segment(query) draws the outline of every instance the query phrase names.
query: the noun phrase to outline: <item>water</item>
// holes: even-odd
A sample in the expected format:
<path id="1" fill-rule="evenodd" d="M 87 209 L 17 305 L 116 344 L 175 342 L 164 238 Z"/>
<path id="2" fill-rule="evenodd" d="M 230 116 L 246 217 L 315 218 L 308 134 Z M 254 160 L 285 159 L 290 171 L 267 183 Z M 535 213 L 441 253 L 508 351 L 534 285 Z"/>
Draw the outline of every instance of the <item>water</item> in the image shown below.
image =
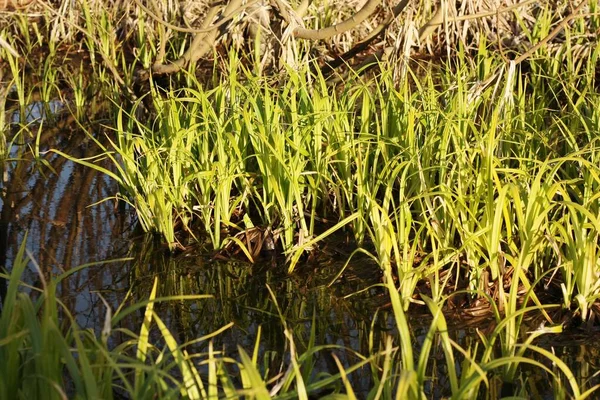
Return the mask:
<path id="1" fill-rule="evenodd" d="M 20 111 L 13 111 L 11 118 L 11 123 L 14 125 L 24 124 L 25 125 L 33 125 L 48 121 L 58 117 L 60 113 L 64 111 L 65 105 L 61 100 L 52 100 L 46 103 L 42 101 L 36 101 L 31 103 L 25 107 L 23 119 Z"/>

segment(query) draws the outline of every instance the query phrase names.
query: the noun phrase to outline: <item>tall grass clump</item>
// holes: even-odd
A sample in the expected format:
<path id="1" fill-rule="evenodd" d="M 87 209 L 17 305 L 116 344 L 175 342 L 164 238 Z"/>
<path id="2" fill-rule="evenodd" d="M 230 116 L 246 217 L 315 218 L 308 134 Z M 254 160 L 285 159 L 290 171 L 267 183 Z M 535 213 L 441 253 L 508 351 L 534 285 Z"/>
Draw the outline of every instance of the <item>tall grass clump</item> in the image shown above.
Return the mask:
<path id="1" fill-rule="evenodd" d="M 207 235 L 216 250 L 232 241 L 244 248 L 249 245 L 242 234 L 257 226 L 267 228 L 283 251 L 290 253 L 293 266 L 301 252 L 311 248 L 334 228 L 350 229 L 357 244 L 375 255 L 383 268 L 392 267 L 406 308 L 419 280 L 431 281 L 434 298 L 438 300 L 449 283 L 474 291 L 490 292 L 493 283 L 516 281 L 526 289 L 552 269 L 559 268 L 563 281 L 547 279 L 546 285 L 558 282 L 568 306 L 576 303 L 586 320 L 598 293 L 595 274 L 591 272 L 596 245 L 597 203 L 594 188 L 598 185 L 596 164 L 598 115 L 598 97 L 579 82 L 595 83 L 591 68 L 576 70 L 582 79 L 565 81 L 557 71 L 535 72 L 546 59 L 529 61 L 528 71 L 524 65 L 504 69 L 504 60 L 480 46 L 476 60 L 480 64 L 473 76 L 470 58 L 464 53 L 442 68 L 434 67 L 425 75 L 411 71 L 399 85 L 388 70 L 371 79 L 358 76 L 339 89 L 332 90 L 321 75 L 312 75 L 308 69 L 285 71 L 286 78 L 274 87 L 272 79 L 252 76 L 231 53 L 228 73 L 209 88 L 190 75 L 188 88 L 151 92 L 154 116 L 141 121 L 135 107 L 118 111 L 115 140 L 107 153 L 115 162 L 123 197 L 135 207 L 144 230 L 160 232 L 173 247 L 179 243 L 176 233 L 181 228 L 197 238 Z M 495 69 L 505 71 L 492 85 L 477 86 L 471 83 L 481 72 Z M 538 306 L 541 302 L 535 293 L 530 297 Z"/>

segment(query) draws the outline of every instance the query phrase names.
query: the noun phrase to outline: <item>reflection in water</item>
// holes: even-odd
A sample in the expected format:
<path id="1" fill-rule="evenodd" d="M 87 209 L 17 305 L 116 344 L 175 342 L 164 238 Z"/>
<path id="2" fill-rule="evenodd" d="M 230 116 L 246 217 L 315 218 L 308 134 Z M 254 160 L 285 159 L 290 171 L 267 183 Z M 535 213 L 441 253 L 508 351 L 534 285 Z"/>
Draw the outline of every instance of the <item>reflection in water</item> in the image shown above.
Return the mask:
<path id="1" fill-rule="evenodd" d="M 158 296 L 201 294 L 212 294 L 214 298 L 192 301 L 163 303 L 157 309 L 177 335 L 180 343 L 185 343 L 206 335 L 231 322 L 235 325 L 213 339 L 214 344 L 230 357 L 237 358 L 237 345 L 251 354 L 260 328 L 260 353 L 265 367 L 275 375 L 289 363 L 289 349 L 284 333 L 285 327 L 294 333 L 295 344 L 300 355 L 307 348 L 312 334 L 315 345 L 335 345 L 339 347 L 325 350 L 315 356 L 316 371 L 334 374 L 339 371 L 330 353 L 334 352 L 347 367 L 360 361 L 355 353 L 370 354 L 368 336 L 373 328 L 375 345 L 386 331 L 392 332 L 392 317 L 383 311 L 373 319 L 378 297 L 366 294 L 343 298 L 357 289 L 350 286 L 327 288 L 327 284 L 338 271 L 342 263 L 319 269 L 302 271 L 292 276 L 287 276 L 285 266 L 276 262 L 255 266 L 242 262 L 213 262 L 203 255 L 185 254 L 175 257 L 166 256 L 163 250 L 155 248 L 149 239 L 146 243 L 137 245 L 136 258 L 131 269 L 132 294 L 136 301 L 146 300 L 155 276 L 160 282 Z M 366 394 L 371 384 L 370 369 L 364 368 L 351 375 L 357 391 Z M 208 342 L 191 344 L 187 349 L 191 352 L 207 352 Z M 144 310 L 140 310 L 137 321 L 131 324 L 135 330 Z M 351 281 L 363 287 L 370 282 Z M 382 288 L 373 291 L 383 293 Z"/>
<path id="2" fill-rule="evenodd" d="M 40 159 L 33 158 L 31 149 L 34 139 L 13 146 L 11 153 L 12 160 L 7 166 L 7 180 L 2 183 L 0 205 L 0 262 L 5 266 L 11 265 L 20 244 L 27 232 L 27 246 L 47 276 L 60 273 L 89 262 L 103 262 L 73 275 L 61 282 L 60 295 L 81 326 L 101 330 L 106 310 L 99 296 L 107 300 L 114 310 L 128 295 L 127 302 L 146 301 L 155 277 L 159 279 L 159 296 L 190 294 L 212 294 L 212 299 L 160 303 L 156 309 L 182 343 L 190 342 L 232 322 L 234 326 L 214 338 L 215 345 L 228 355 L 237 358 L 237 345 L 252 351 L 261 327 L 260 350 L 263 366 L 275 375 L 285 369 L 289 350 L 284 334 L 284 325 L 294 333 L 295 343 L 300 353 L 314 340 L 314 344 L 341 346 L 322 351 L 315 358 L 316 371 L 338 373 L 330 353 L 334 352 L 347 367 L 359 361 L 355 353 L 371 354 L 382 346 L 387 334 L 396 335 L 391 314 L 377 308 L 386 302 L 383 289 L 378 286 L 377 266 L 360 261 L 361 270 L 351 266 L 341 282 L 330 288 L 326 285 L 340 269 L 344 260 L 323 260 L 316 268 L 305 266 L 292 276 L 285 276 L 285 267 L 274 260 L 260 267 L 240 262 L 215 262 L 203 254 L 186 253 L 175 256 L 170 255 L 148 235 L 141 241 L 131 241 L 133 221 L 131 215 L 117 209 L 113 201 L 99 202 L 114 195 L 118 189 L 106 176 L 45 151 L 53 147 L 80 159 L 98 154 L 98 147 L 81 132 L 56 128 L 42 130 L 39 140 Z M 560 343 L 549 337 L 544 346 L 552 349 L 571 367 L 582 387 L 590 387 L 595 381 L 590 379 L 598 368 L 596 355 L 599 349 L 595 343 Z M 435 383 L 430 389 L 431 398 L 439 398 L 448 394 L 443 351 L 438 345 L 431 353 L 432 360 L 440 359 L 428 373 Z M 358 395 L 364 398 L 372 383 L 370 369 L 364 368 L 350 375 Z M 523 366 L 524 373 L 530 374 L 528 390 L 538 392 L 541 398 L 552 390 L 545 385 L 548 377 L 533 375 L 541 372 Z M 474 347 L 477 332 L 458 326 L 452 330 L 452 338 L 464 348 Z M 122 320 L 121 327 L 137 332 L 143 317 L 143 309 Z M 414 324 L 414 344 L 420 346 L 427 332 L 428 324 Z M 188 346 L 191 352 L 204 352 L 208 343 L 200 342 Z M 39 276 L 31 270 L 25 278 L 30 284 L 39 285 Z M 491 382 L 489 395 L 500 394 L 501 382 Z M 132 261 L 113 263 L 106 261 L 131 256 Z M 127 339 L 115 331 L 111 339 L 117 342 Z M 370 290 L 351 296 L 346 296 L 369 286 Z M 98 140 L 103 140 L 104 134 L 98 134 Z"/>
<path id="3" fill-rule="evenodd" d="M 88 157 L 98 154 L 97 146 L 83 132 L 56 128 L 42 130 L 39 140 L 40 159 L 35 159 L 32 154 L 35 138 L 14 144 L 10 152 L 12 161 L 6 166 L 6 179 L 2 187 L 0 222 L 0 263 L 10 267 L 20 244 L 27 234 L 26 246 L 47 276 L 60 273 L 82 264 L 110 259 L 126 251 L 125 215 L 115 214 L 114 202 L 108 201 L 92 206 L 100 200 L 114 195 L 117 189 L 116 184 L 103 175 L 51 153 L 43 152 L 54 147 L 76 157 Z M 98 299 L 88 304 L 92 297 L 90 291 L 99 286 L 117 281 L 115 273 L 121 273 L 118 268 L 108 266 L 88 269 L 63 281 L 60 288 L 61 294 L 72 309 L 82 313 L 87 308 L 93 308 Z M 36 273 L 29 271 L 26 279 L 35 284 L 40 280 Z"/>
<path id="4" fill-rule="evenodd" d="M 11 118 L 11 123 L 14 125 L 25 124 L 23 125 L 38 124 L 43 122 L 43 121 L 55 119 L 61 111 L 65 109 L 65 104 L 59 100 L 52 100 L 47 103 L 40 101 L 36 101 L 25 107 L 23 119 L 21 115 L 20 111 L 14 111 Z"/>

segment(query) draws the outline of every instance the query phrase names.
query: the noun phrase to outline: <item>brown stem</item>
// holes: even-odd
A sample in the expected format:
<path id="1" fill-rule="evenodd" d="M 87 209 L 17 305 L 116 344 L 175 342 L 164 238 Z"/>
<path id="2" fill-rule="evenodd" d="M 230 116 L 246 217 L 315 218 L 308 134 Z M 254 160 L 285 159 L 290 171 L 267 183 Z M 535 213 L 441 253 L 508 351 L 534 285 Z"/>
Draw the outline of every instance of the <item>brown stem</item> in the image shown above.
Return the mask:
<path id="1" fill-rule="evenodd" d="M 214 45 L 218 37 L 224 32 L 222 20 L 230 20 L 239 12 L 238 10 L 243 0 L 232 0 L 225 8 L 223 15 L 216 25 L 221 28 L 215 27 L 206 34 L 201 33 L 196 35 L 186 52 L 177 60 L 170 64 L 155 64 L 152 68 L 153 72 L 157 74 L 167 74 L 177 72 L 190 63 L 195 62 L 207 53 Z M 208 26 L 211 20 L 206 17 L 202 25 Z"/>
<path id="2" fill-rule="evenodd" d="M 485 11 L 480 13 L 460 16 L 456 17 L 447 17 L 447 22 L 456 22 L 490 17 L 513 10 L 517 8 L 523 7 L 536 1 L 537 0 L 523 0 L 525 1 L 508 6 L 500 8 L 494 11 Z M 426 39 L 435 29 L 443 23 L 444 18 L 441 3 L 432 18 L 419 29 L 419 40 L 422 41 Z"/>
<path id="3" fill-rule="evenodd" d="M 371 34 L 364 39 L 347 52 L 337 57 L 322 68 L 321 71 L 325 76 L 335 69 L 344 64 L 361 52 L 365 51 L 372 42 L 381 36 L 389 26 L 407 6 L 409 1 L 407 0 L 402 0 L 399 4 L 395 6 L 391 14 L 380 24 L 375 28 Z"/>
<path id="4" fill-rule="evenodd" d="M 523 54 L 513 62 L 517 65 L 526 59 L 530 56 L 536 51 L 547 43 L 560 33 L 571 20 L 577 18 L 579 13 L 584 6 L 588 3 L 588 0 L 582 0 L 578 6 L 574 9 L 570 15 L 565 18 L 545 37 Z"/>
<path id="5" fill-rule="evenodd" d="M 381 0 L 368 0 L 361 10 L 348 19 L 338 24 L 325 28 L 315 30 L 303 28 L 297 28 L 294 32 L 294 36 L 298 38 L 312 40 L 321 40 L 329 38 L 354 28 L 360 24 L 375 12 L 376 8 L 381 4 Z"/>
<path id="6" fill-rule="evenodd" d="M 218 22 L 213 25 L 206 25 L 204 21 L 200 29 L 182 27 L 171 24 L 158 16 L 142 3 L 141 0 L 134 0 L 134 2 L 152 18 L 157 22 L 177 32 L 198 34 L 203 33 L 210 33 L 215 28 L 219 28 L 226 24 L 236 15 L 250 6 L 256 3 L 259 0 L 250 0 L 247 4 L 239 6 L 238 8 L 231 12 L 228 18 L 219 19 Z M 221 2 L 211 7 L 211 9 L 221 9 Z M 239 2 L 235 3 L 239 5 Z"/>

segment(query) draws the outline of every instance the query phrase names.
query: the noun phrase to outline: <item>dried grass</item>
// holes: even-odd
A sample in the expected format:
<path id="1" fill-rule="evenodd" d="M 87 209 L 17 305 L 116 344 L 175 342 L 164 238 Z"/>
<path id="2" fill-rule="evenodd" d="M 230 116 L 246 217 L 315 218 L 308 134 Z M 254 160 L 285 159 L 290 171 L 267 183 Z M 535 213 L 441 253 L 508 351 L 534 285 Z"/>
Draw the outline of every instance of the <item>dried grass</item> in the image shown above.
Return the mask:
<path id="1" fill-rule="evenodd" d="M 404 55 L 408 43 L 413 53 L 426 54 L 453 54 L 459 46 L 468 51 L 478 48 L 480 40 L 484 38 L 487 43 L 495 43 L 505 48 L 523 52 L 530 45 L 529 38 L 535 23 L 546 14 L 550 16 L 550 24 L 556 24 L 568 15 L 572 9 L 568 2 L 554 1 L 546 4 L 524 0 L 472 0 L 460 2 L 413 1 L 409 6 L 389 28 L 381 41 L 372 44 L 372 49 L 393 48 Z M 82 7 L 86 3 L 93 14 L 105 12 L 114 17 L 113 25 L 124 31 L 132 31 L 142 18 L 147 25 L 155 30 L 159 28 L 157 23 L 133 2 L 116 0 L 107 2 L 95 0 L 73 2 L 68 0 L 55 1 L 1 0 L 0 5 L 0 26 L 17 37 L 23 34 L 15 21 L 22 17 L 40 25 L 51 27 L 51 39 L 77 45 L 83 17 Z M 145 3 L 160 17 L 171 24 L 187 28 L 198 27 L 207 13 L 209 1 L 190 0 L 182 2 L 164 0 Z M 312 2 L 303 21 L 305 27 L 320 28 L 347 19 L 364 5 L 365 0 L 338 2 L 318 0 Z M 382 6 L 366 21 L 357 28 L 334 37 L 330 40 L 314 44 L 321 54 L 323 50 L 334 56 L 346 51 L 376 28 L 397 2 L 384 1 Z M 420 43 L 415 32 L 434 17 L 439 7 L 443 8 L 442 24 Z M 245 25 L 241 24 L 219 43 L 231 43 L 237 48 L 242 48 L 247 40 Z M 276 21 L 268 1 L 260 1 L 250 11 L 246 10 L 240 19 L 250 23 L 256 20 L 257 10 L 270 10 L 272 22 Z M 577 48 L 585 47 L 585 42 L 597 41 L 597 34 L 591 27 L 584 37 L 578 38 Z M 549 48 L 558 51 L 561 43 L 565 40 L 564 35 L 559 35 L 549 44 Z M 118 35 L 123 40 L 127 40 L 130 35 Z M 272 26 L 272 31 L 277 33 L 279 28 Z M 155 40 L 157 36 L 149 33 L 149 37 Z M 577 53 L 583 56 L 586 52 L 581 51 Z M 291 2 L 291 6 L 297 6 L 296 2 Z M 168 29 L 169 37 L 174 33 Z M 589 13 L 589 8 L 583 12 Z"/>

